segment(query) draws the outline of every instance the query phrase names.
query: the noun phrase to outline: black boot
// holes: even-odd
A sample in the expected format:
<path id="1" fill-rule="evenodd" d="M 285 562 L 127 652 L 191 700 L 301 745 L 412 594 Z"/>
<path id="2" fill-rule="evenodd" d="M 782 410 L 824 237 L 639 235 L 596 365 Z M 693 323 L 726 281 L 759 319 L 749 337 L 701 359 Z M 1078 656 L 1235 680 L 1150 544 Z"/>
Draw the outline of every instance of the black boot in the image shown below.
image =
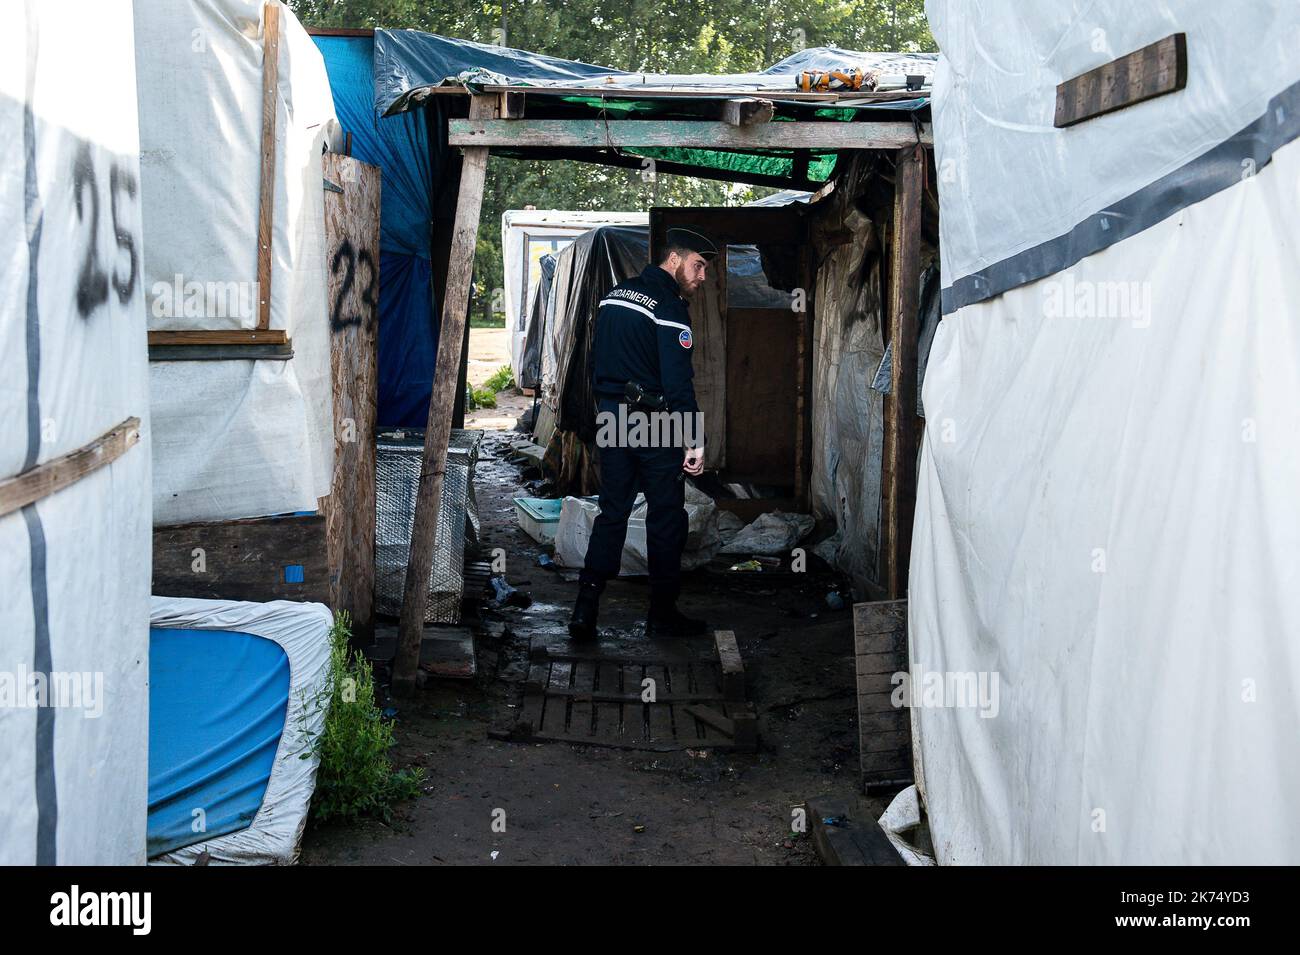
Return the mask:
<path id="1" fill-rule="evenodd" d="M 708 630 L 706 621 L 692 618 L 683 614 L 677 609 L 675 600 L 661 597 L 657 598 L 652 595 L 649 613 L 646 624 L 646 636 L 650 639 L 673 639 L 703 635 Z"/>
<path id="2" fill-rule="evenodd" d="M 581 583 L 569 625 L 569 633 L 576 640 L 590 641 L 596 639 L 600 589 L 597 585 L 589 583 Z"/>

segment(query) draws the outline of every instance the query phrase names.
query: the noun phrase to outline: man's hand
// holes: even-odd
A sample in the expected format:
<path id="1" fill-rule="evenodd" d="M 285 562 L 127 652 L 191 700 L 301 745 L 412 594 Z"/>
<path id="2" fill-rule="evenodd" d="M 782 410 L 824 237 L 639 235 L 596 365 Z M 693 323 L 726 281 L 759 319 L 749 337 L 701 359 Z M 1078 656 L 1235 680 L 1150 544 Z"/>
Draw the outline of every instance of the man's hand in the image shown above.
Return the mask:
<path id="1" fill-rule="evenodd" d="M 697 476 L 701 474 L 703 470 L 703 464 L 704 450 L 702 446 L 697 448 L 687 448 L 684 457 L 683 469 L 688 475 Z"/>

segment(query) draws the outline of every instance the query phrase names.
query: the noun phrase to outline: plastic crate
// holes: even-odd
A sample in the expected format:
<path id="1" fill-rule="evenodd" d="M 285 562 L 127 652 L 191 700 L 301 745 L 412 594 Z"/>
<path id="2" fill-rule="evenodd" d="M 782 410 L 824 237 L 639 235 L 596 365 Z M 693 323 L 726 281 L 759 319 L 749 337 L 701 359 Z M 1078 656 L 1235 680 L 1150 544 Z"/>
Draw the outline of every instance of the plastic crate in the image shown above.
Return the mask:
<path id="1" fill-rule="evenodd" d="M 559 522 L 563 501 L 559 499 L 513 498 L 517 521 L 522 529 L 537 542 L 543 544 L 553 544 Z"/>

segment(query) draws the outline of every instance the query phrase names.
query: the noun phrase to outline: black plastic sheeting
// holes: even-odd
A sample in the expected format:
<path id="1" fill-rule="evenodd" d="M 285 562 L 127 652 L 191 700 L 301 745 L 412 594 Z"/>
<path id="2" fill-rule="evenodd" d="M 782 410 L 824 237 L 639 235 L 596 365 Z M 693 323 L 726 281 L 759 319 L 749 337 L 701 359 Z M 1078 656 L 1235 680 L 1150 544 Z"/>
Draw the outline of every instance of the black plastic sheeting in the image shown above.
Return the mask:
<path id="1" fill-rule="evenodd" d="M 441 85 L 446 80 L 464 76 L 469 82 L 584 87 L 594 90 L 614 88 L 626 89 L 644 85 L 732 88 L 746 87 L 758 90 L 796 91 L 795 76 L 806 70 L 823 71 L 851 66 L 874 69 L 891 74 L 932 75 L 938 55 L 859 52 L 827 47 L 808 48 L 797 52 L 761 72 L 722 75 L 700 74 L 641 74 L 494 45 L 444 37 L 417 31 L 377 29 L 374 34 L 375 109 L 383 113 L 411 89 Z"/>
<path id="2" fill-rule="evenodd" d="M 546 254 L 539 258 L 540 277 L 528 306 L 524 350 L 520 365 L 520 387 L 537 389 L 541 385 L 542 345 L 548 325 L 547 306 L 556 268 L 557 254 Z"/>
<path id="3" fill-rule="evenodd" d="M 556 380 L 559 397 L 555 423 L 560 430 L 576 432 L 583 441 L 590 442 L 596 438 L 595 413 L 596 406 L 590 371 L 590 352 L 598 304 L 614 286 L 642 272 L 649 262 L 649 226 L 602 226 L 582 234 L 557 255 L 553 281 L 553 338 L 557 368 Z"/>

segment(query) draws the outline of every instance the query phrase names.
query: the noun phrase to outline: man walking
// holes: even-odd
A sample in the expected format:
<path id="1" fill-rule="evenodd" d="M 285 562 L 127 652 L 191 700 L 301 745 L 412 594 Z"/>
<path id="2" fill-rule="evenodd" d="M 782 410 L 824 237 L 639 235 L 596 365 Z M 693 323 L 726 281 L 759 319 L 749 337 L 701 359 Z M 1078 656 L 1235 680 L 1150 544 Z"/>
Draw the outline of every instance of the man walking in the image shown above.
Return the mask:
<path id="1" fill-rule="evenodd" d="M 652 419 L 667 413 L 676 426 L 670 446 L 631 438 L 627 427 L 602 427 L 597 439 L 601 475 L 600 512 L 593 525 L 569 630 L 574 639 L 595 639 L 599 598 L 607 580 L 618 575 L 628 520 L 638 490 L 645 495 L 647 506 L 646 528 L 651 597 L 645 632 L 651 638 L 692 636 L 705 633 L 706 623 L 682 615 L 676 607 L 681 575 L 680 558 L 686 542 L 688 522 L 684 508 L 684 474 L 697 475 L 703 471 L 703 437 L 693 385 L 692 353 L 693 341 L 687 302 L 705 280 L 707 266 L 718 254 L 711 240 L 687 228 L 669 229 L 657 263 L 610 291 L 599 305 L 592 351 L 593 384 L 598 404 L 598 421 L 621 422 Z M 662 433 L 653 425 L 641 435 Z"/>

